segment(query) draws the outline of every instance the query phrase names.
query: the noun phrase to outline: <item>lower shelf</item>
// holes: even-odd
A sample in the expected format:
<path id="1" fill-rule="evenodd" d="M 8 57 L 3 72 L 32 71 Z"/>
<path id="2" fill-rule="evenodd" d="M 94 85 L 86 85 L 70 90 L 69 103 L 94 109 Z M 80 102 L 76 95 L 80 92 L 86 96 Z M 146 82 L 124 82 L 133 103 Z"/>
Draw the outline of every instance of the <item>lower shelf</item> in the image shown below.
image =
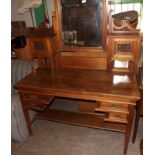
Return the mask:
<path id="1" fill-rule="evenodd" d="M 124 124 L 118 123 L 114 123 L 106 122 L 104 121 L 104 117 L 103 115 L 99 115 L 88 113 L 74 112 L 59 110 L 51 109 L 49 109 L 45 111 L 37 114 L 36 118 L 38 119 L 42 119 L 46 120 L 59 122 L 71 124 L 76 125 L 95 128 L 102 129 L 104 129 L 113 131 L 124 132 L 126 131 L 126 125 Z"/>

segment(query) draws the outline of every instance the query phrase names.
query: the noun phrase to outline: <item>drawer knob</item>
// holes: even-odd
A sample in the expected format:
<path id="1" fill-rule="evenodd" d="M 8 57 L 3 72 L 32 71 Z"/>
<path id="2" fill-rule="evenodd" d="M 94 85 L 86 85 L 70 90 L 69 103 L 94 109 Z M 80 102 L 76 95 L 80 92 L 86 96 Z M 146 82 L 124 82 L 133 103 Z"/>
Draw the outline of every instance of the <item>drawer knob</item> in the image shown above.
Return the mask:
<path id="1" fill-rule="evenodd" d="M 117 115 L 116 113 L 115 118 L 121 118 L 121 117 L 118 113 Z"/>
<path id="2" fill-rule="evenodd" d="M 111 104 L 112 107 L 117 107 L 117 104 L 113 104 L 115 103 Z"/>
<path id="3" fill-rule="evenodd" d="M 31 95 L 30 98 L 30 99 L 35 100 L 39 97 L 35 95 Z"/>

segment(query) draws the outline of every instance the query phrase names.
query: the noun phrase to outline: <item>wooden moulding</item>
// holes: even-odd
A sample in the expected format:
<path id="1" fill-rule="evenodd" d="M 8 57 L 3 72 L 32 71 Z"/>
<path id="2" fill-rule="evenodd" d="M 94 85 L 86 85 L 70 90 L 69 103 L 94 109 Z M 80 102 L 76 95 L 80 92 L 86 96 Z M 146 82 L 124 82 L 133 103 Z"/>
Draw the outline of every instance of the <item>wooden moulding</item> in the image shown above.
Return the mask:
<path id="1" fill-rule="evenodd" d="M 36 118 L 39 119 L 44 119 L 46 120 L 59 122 L 64 123 L 76 125 L 82 126 L 95 128 L 102 129 L 110 130 L 112 131 L 125 132 L 126 128 L 126 125 L 124 124 L 113 123 L 109 123 L 104 121 L 104 115 L 98 114 L 99 115 L 95 114 L 86 113 L 74 112 L 65 111 L 59 110 L 49 109 L 44 112 L 37 114 Z"/>
<path id="2" fill-rule="evenodd" d="M 61 67 L 68 68 L 80 68 L 91 69 L 95 69 L 106 70 L 107 68 L 107 58 L 101 58 L 85 57 L 69 56 L 62 56 L 61 59 Z"/>
<path id="3" fill-rule="evenodd" d="M 127 20 L 121 20 L 120 22 L 120 26 L 116 26 L 114 21 L 114 17 L 113 19 L 111 12 L 112 14 L 112 10 L 110 10 L 109 14 L 109 18 L 108 31 L 109 33 L 118 34 L 138 34 L 140 30 L 135 28 L 132 24 L 129 24 L 131 23 Z"/>
<path id="4" fill-rule="evenodd" d="M 99 107 L 99 103 L 97 102 L 93 102 L 83 101 L 79 101 L 77 102 L 78 104 L 78 112 L 82 112 L 93 113 L 95 112 L 95 108 Z"/>
<path id="5" fill-rule="evenodd" d="M 107 53 L 105 52 L 92 52 L 82 51 L 84 52 L 80 51 L 76 51 L 72 52 L 61 52 L 61 59 L 60 57 L 61 63 L 61 67 L 79 68 L 98 69 L 105 70 L 107 69 Z"/>

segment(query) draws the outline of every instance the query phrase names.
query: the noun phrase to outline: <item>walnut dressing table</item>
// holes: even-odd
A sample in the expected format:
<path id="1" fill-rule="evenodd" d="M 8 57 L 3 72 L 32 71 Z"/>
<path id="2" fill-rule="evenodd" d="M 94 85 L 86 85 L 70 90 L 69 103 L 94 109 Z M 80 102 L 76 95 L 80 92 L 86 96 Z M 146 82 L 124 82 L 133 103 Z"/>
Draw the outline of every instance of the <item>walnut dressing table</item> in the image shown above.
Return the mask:
<path id="1" fill-rule="evenodd" d="M 111 73 L 100 70 L 78 69 L 56 69 L 53 71 L 50 69 L 39 69 L 34 73 L 32 73 L 17 83 L 15 86 L 19 93 L 26 122 L 28 130 L 30 135 L 32 134 L 31 124 L 28 113 L 29 109 L 37 111 L 36 119 L 42 119 L 61 122 L 66 123 L 88 127 L 110 130 L 125 133 L 124 148 L 124 154 L 126 154 L 128 146 L 133 119 L 133 115 L 136 101 L 140 99 L 140 95 L 135 76 L 133 75 L 124 75 Z M 79 111 L 75 112 L 59 110 L 56 110 L 49 108 L 52 101 L 56 97 L 63 97 L 73 99 L 81 100 L 84 102 L 97 103 L 95 108 L 93 112 L 83 112 Z"/>

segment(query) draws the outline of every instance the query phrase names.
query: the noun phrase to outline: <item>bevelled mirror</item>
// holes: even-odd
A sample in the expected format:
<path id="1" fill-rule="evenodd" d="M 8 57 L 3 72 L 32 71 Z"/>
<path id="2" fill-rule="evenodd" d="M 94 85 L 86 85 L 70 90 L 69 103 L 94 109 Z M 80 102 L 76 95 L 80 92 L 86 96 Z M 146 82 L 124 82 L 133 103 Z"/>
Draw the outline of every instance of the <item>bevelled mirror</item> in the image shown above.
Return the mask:
<path id="1" fill-rule="evenodd" d="M 103 17 L 103 0 L 60 0 L 61 16 L 62 37 L 62 42 L 63 46 L 68 47 L 102 47 L 103 31 L 102 32 L 103 26 Z"/>

